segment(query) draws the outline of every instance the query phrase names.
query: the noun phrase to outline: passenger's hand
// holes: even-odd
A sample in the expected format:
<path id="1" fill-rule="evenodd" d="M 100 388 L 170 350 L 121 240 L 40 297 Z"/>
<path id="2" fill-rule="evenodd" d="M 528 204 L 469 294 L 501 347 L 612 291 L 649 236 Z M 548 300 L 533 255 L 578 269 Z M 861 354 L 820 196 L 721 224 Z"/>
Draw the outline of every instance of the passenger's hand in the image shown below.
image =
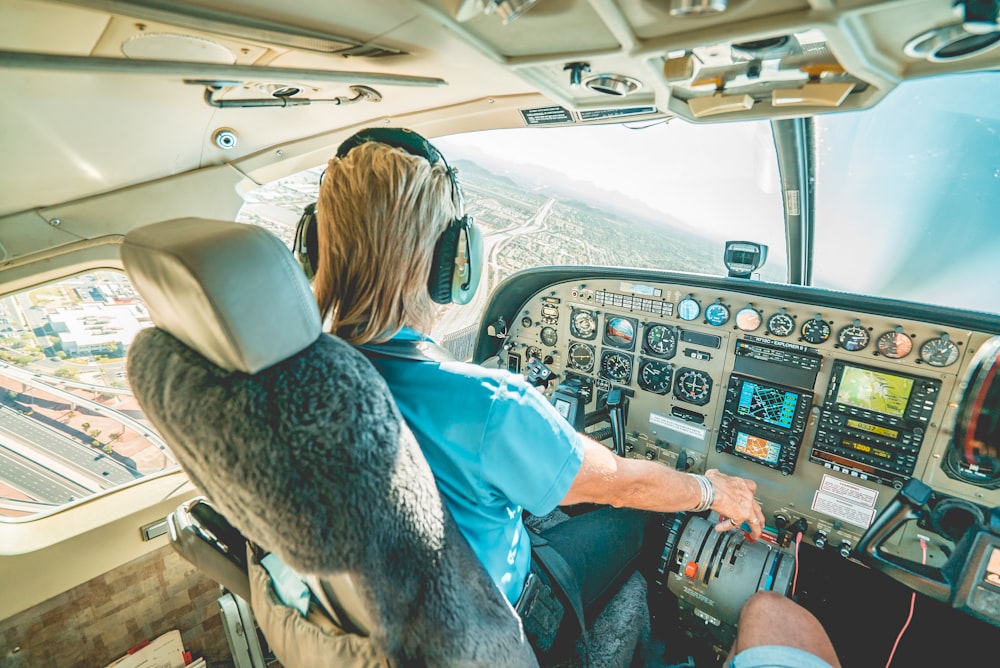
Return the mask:
<path id="1" fill-rule="evenodd" d="M 723 474 L 716 469 L 709 469 L 705 473 L 714 486 L 714 502 L 710 508 L 726 518 L 717 524 L 716 531 L 723 531 L 739 528 L 745 522 L 743 529 L 749 532 L 754 541 L 760 537 L 764 523 L 763 513 L 760 506 L 755 500 L 756 483 L 752 480 Z"/>

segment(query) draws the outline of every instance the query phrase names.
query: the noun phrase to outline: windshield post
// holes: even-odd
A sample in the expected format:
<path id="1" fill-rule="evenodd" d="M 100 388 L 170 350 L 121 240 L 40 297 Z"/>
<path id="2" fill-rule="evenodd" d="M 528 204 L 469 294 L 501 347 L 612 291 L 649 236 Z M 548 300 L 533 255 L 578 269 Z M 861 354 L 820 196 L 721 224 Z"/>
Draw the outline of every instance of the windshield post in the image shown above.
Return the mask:
<path id="1" fill-rule="evenodd" d="M 813 118 L 778 119 L 771 123 L 775 143 L 784 208 L 788 270 L 788 282 L 792 284 L 809 285 L 812 281 L 812 254 L 813 244 L 815 172 Z"/>

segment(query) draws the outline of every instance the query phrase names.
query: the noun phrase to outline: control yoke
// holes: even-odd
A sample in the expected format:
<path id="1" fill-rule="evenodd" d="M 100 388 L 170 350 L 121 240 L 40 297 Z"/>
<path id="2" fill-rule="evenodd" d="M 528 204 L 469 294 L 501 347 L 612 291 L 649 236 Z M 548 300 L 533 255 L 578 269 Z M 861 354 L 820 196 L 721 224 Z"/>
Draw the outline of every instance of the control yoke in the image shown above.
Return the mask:
<path id="1" fill-rule="evenodd" d="M 910 479 L 864 534 L 856 549 L 862 561 L 914 590 L 940 601 L 945 602 L 966 613 L 1000 627 L 1000 508 L 994 508 L 985 524 L 975 524 L 967 530 L 943 568 L 930 567 L 888 553 L 883 550 L 883 543 L 907 522 L 927 518 L 932 489 L 917 479 Z"/>

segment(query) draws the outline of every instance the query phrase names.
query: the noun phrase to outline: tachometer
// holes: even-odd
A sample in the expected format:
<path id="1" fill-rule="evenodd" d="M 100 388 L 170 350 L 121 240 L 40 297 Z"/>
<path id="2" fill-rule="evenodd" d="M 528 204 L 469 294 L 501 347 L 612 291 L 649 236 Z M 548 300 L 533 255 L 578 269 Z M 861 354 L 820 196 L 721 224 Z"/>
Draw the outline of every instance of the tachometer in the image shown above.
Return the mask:
<path id="1" fill-rule="evenodd" d="M 696 300 L 689 296 L 680 301 L 677 306 L 677 314 L 680 319 L 687 321 L 693 321 L 700 315 L 701 311 L 700 305 Z"/>
<path id="2" fill-rule="evenodd" d="M 943 334 L 939 337 L 925 342 L 920 348 L 919 352 L 921 360 L 932 366 L 939 367 L 946 367 L 956 362 L 959 357 L 959 350 L 956 344 L 951 341 L 948 334 Z"/>
<path id="3" fill-rule="evenodd" d="M 586 372 L 592 371 L 594 366 L 594 350 L 592 346 L 584 343 L 574 342 L 568 346 L 568 361 L 570 366 L 575 369 Z"/>
<path id="4" fill-rule="evenodd" d="M 658 356 L 669 359 L 673 357 L 676 351 L 676 347 L 678 334 L 676 328 L 661 324 L 652 324 L 647 327 L 644 336 L 644 340 L 647 351 Z"/>
<path id="5" fill-rule="evenodd" d="M 597 333 L 596 322 L 593 312 L 587 310 L 573 309 L 571 316 L 570 327 L 572 335 L 578 338 L 589 340 L 594 339 Z"/>
<path id="6" fill-rule="evenodd" d="M 912 339 L 907 335 L 898 329 L 880 335 L 876 343 L 878 351 L 886 357 L 894 359 L 899 359 L 904 357 L 911 352 L 913 345 Z"/>
<path id="7" fill-rule="evenodd" d="M 672 374 L 673 368 L 671 364 L 655 360 L 645 360 L 641 362 L 639 369 L 638 385 L 643 389 L 656 394 L 666 394 L 670 391 L 672 380 Z"/>
<path id="8" fill-rule="evenodd" d="M 858 351 L 864 349 L 870 342 L 871 337 L 869 331 L 862 326 L 857 319 L 852 324 L 844 327 L 838 332 L 838 342 L 842 348 L 848 351 Z"/>
<path id="9" fill-rule="evenodd" d="M 781 337 L 788 336 L 794 329 L 794 320 L 783 311 L 770 316 L 767 322 L 767 330 L 770 334 Z"/>
<path id="10" fill-rule="evenodd" d="M 673 389 L 675 397 L 682 401 L 696 405 L 703 405 L 707 404 L 711 396 L 712 379 L 706 372 L 689 368 L 681 368 L 676 372 Z"/>
<path id="11" fill-rule="evenodd" d="M 602 355 L 600 372 L 601 376 L 609 380 L 621 383 L 629 383 L 631 378 L 632 368 L 632 358 L 622 353 L 611 351 L 605 351 Z"/>
<path id="12" fill-rule="evenodd" d="M 828 340 L 832 331 L 830 325 L 817 315 L 817 316 L 803 323 L 800 332 L 803 340 L 813 344 L 819 344 Z"/>

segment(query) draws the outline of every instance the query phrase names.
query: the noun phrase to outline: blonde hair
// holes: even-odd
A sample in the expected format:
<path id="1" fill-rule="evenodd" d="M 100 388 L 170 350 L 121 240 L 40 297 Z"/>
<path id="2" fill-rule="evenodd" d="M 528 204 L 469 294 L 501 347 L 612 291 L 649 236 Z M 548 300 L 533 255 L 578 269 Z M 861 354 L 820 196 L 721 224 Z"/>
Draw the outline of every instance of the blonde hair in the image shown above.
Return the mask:
<path id="1" fill-rule="evenodd" d="M 387 340 L 406 325 L 427 333 L 433 325 L 437 310 L 427 287 L 436 240 L 456 214 L 448 172 L 442 161 L 432 165 L 425 159 L 381 143 L 367 142 L 352 149 L 343 159 L 331 158 L 321 184 L 317 213 L 319 254 L 314 288 L 321 315 L 332 333 L 353 344 Z"/>

